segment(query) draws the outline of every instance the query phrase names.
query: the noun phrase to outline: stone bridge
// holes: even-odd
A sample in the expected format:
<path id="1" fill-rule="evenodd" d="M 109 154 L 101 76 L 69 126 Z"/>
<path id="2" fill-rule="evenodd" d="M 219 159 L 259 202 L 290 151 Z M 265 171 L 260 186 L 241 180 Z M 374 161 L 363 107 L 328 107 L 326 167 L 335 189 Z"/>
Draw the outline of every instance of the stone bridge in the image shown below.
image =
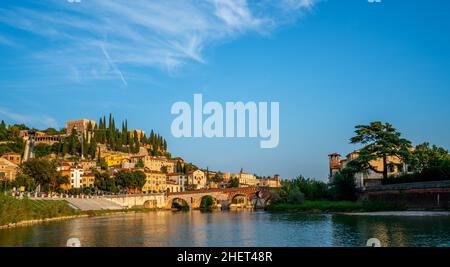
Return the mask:
<path id="1" fill-rule="evenodd" d="M 200 208 L 200 205 L 203 198 L 208 196 L 212 197 L 214 202 L 213 206 L 221 208 L 231 208 L 244 207 L 253 208 L 255 207 L 260 208 L 264 207 L 267 198 L 269 194 L 268 188 L 262 187 L 243 187 L 241 188 L 211 189 L 199 190 L 174 193 L 169 193 L 167 196 L 165 208 L 171 208 L 174 201 L 180 204 L 188 205 L 191 209 L 196 209 Z"/>
<path id="2" fill-rule="evenodd" d="M 161 194 L 145 194 L 127 195 L 105 196 L 104 198 L 120 205 L 125 208 L 139 207 L 171 209 L 173 204 L 176 203 L 183 205 L 188 205 L 190 209 L 199 209 L 201 202 L 204 197 L 209 196 L 213 198 L 213 206 L 219 208 L 237 208 L 241 207 L 252 208 L 261 208 L 265 206 L 267 197 L 269 196 L 269 189 L 266 187 L 243 187 L 241 188 L 210 189 Z"/>
<path id="3" fill-rule="evenodd" d="M 124 208 L 140 207 L 153 208 L 165 208 L 166 204 L 166 195 L 161 193 L 159 194 L 141 194 L 119 195 L 105 196 L 101 198 L 103 198 L 118 204 Z"/>

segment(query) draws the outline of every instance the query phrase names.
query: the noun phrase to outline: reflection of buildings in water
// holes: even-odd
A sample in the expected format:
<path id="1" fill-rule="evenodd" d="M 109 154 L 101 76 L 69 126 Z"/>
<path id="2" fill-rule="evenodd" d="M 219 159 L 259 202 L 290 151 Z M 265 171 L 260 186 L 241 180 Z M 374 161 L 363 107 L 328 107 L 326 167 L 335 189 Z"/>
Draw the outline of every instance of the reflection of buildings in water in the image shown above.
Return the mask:
<path id="1" fill-rule="evenodd" d="M 36 240 L 38 240 L 39 233 L 35 227 L 18 227 L 10 230 L 8 229 L 4 229 L 0 230 L 0 246 L 4 246 L 15 247 L 21 246 L 34 245 Z"/>
<path id="2" fill-rule="evenodd" d="M 142 219 L 135 215 L 138 214 L 126 214 L 122 216 L 112 215 L 78 219 L 67 222 L 64 228 L 65 232 L 60 235 L 67 238 L 65 241 L 73 236 L 79 239 L 82 246 L 87 247 L 122 246 L 122 247 L 133 246 L 144 246 L 143 242 L 139 237 L 143 236 L 142 227 L 144 225 Z"/>
<path id="3" fill-rule="evenodd" d="M 231 222 L 230 224 L 231 228 L 229 233 L 232 232 L 233 236 L 232 240 L 236 243 L 240 244 L 242 246 L 256 246 L 255 241 L 255 235 L 258 235 L 257 229 L 253 223 L 254 217 L 258 216 L 257 213 L 241 211 L 237 211 L 232 214 L 236 216 L 230 216 L 229 218 L 236 221 L 236 223 Z M 258 234 L 264 234 L 262 232 Z"/>
<path id="4" fill-rule="evenodd" d="M 174 246 L 170 243 L 173 241 L 173 230 L 175 229 L 182 230 L 179 229 L 180 223 L 177 218 L 171 218 L 171 211 L 158 211 L 154 212 L 151 212 L 139 214 L 142 218 L 140 226 L 142 233 L 140 237 L 143 243 L 142 245 L 146 247 L 167 246 Z"/>
<path id="5" fill-rule="evenodd" d="M 81 242 L 81 246 L 86 247 L 106 246 L 109 244 L 121 244 L 120 240 L 121 236 L 116 234 L 116 227 L 121 227 L 122 223 L 123 217 L 101 216 L 100 217 L 84 218 L 80 219 L 76 219 L 67 223 L 67 239 L 74 237 L 78 238 Z"/>
<path id="6" fill-rule="evenodd" d="M 332 218 L 333 226 L 333 230 L 332 234 L 333 238 L 333 246 L 346 246 L 350 245 L 355 246 L 366 246 L 367 240 L 371 238 L 376 238 L 380 240 L 382 247 L 387 247 L 408 246 L 408 239 L 404 228 L 388 217 L 377 217 L 353 215 L 333 215 Z"/>

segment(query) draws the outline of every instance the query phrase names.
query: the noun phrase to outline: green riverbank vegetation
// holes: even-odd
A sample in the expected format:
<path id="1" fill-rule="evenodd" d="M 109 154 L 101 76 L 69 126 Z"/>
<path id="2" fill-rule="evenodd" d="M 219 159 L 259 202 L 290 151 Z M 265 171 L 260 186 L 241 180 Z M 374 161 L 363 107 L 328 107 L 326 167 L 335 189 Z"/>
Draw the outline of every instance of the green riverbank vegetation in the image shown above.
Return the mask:
<path id="1" fill-rule="evenodd" d="M 19 199 L 9 196 L 2 195 L 0 197 L 0 225 L 4 225 L 12 223 L 17 223 L 23 221 L 68 216 L 80 215 L 80 212 L 70 207 L 66 201 L 62 200 L 31 200 L 27 198 Z"/>
<path id="2" fill-rule="evenodd" d="M 358 157 L 349 161 L 341 171 L 333 175 L 329 183 L 305 178 L 300 176 L 293 180 L 283 182 L 280 190 L 271 194 L 270 204 L 266 209 L 272 211 L 289 210 L 308 211 L 312 210 L 319 211 L 368 211 L 401 210 L 405 207 L 384 203 L 357 202 L 355 179 L 355 174 L 371 171 L 378 173 L 383 176 L 382 183 L 387 184 L 427 181 L 450 180 L 450 157 L 448 151 L 443 148 L 425 143 L 412 147 L 410 141 L 401 137 L 401 133 L 396 130 L 390 123 L 372 122 L 368 125 L 355 125 L 355 135 L 350 139 L 350 143 L 364 145 L 358 152 Z M 389 175 L 389 169 L 396 166 L 400 171 L 404 166 L 405 162 L 411 170 L 403 170 L 396 175 Z M 371 165 L 374 161 L 383 161 L 381 170 Z M 399 164 L 389 163 L 388 159 L 393 157 L 400 159 Z"/>
<path id="3" fill-rule="evenodd" d="M 80 216 L 84 215 L 91 216 L 98 216 L 118 213 L 145 212 L 155 211 L 157 209 L 145 208 L 132 208 L 120 210 L 101 210 L 81 211 L 72 208 L 66 200 L 34 200 L 26 198 L 18 199 L 14 197 L 1 194 L 0 197 L 0 226 L 18 223 L 25 221 L 36 220 L 40 220 L 63 217 Z"/>

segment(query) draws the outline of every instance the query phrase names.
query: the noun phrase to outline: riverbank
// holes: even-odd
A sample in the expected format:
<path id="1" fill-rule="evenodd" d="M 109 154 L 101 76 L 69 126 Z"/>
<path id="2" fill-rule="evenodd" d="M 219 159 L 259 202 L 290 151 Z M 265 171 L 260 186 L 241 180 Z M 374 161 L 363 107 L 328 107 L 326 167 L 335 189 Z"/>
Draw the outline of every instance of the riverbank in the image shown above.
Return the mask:
<path id="1" fill-rule="evenodd" d="M 1 195 L 0 198 L 0 229 L 31 225 L 46 222 L 71 219 L 75 218 L 108 215 L 134 212 L 136 213 L 154 211 L 156 209 L 142 208 L 136 208 L 117 210 L 98 210 L 82 211 L 76 210 L 69 206 L 69 203 L 64 200 L 31 200 L 26 198 L 22 199 L 17 199 L 13 197 Z"/>
<path id="2" fill-rule="evenodd" d="M 328 201 L 324 200 L 322 201 L 305 201 L 301 203 L 295 204 L 289 204 L 285 203 L 281 204 L 274 204 L 268 205 L 265 209 L 266 211 L 275 212 L 341 212 L 345 212 L 349 213 L 354 212 L 365 212 L 388 211 L 403 211 L 407 209 L 402 206 L 385 203 L 377 202 L 368 202 L 360 201 L 362 202 L 342 201 Z"/>
<path id="3" fill-rule="evenodd" d="M 360 212 L 348 213 L 344 213 L 345 215 L 358 216 L 366 216 L 385 217 L 434 217 L 438 216 L 440 217 L 445 216 L 450 217 L 450 211 L 380 211 L 376 212 Z"/>
<path id="4" fill-rule="evenodd" d="M 138 208 L 130 208 L 132 209 L 114 210 L 100 210 L 84 211 L 80 211 L 78 215 L 66 216 L 61 216 L 48 218 L 28 220 L 20 221 L 15 223 L 11 223 L 3 225 L 0 225 L 0 230 L 3 229 L 32 225 L 42 223 L 54 221 L 59 221 L 86 217 L 105 216 L 110 215 L 125 214 L 134 212 L 135 213 L 139 213 L 152 212 L 158 209 Z"/>

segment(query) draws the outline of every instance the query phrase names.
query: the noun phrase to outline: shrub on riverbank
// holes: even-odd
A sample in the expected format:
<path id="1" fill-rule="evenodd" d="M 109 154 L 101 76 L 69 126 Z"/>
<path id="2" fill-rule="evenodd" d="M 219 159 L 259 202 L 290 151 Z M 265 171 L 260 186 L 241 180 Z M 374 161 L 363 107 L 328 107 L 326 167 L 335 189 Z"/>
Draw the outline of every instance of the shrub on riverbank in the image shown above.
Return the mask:
<path id="1" fill-rule="evenodd" d="M 265 210 L 277 212 L 275 211 L 304 212 L 363 212 L 386 211 L 395 211 L 404 210 L 404 207 L 381 202 L 371 202 L 363 201 L 359 202 L 345 201 L 308 201 L 308 200 L 301 203 L 293 204 L 286 203 L 272 204 L 267 206 Z"/>
<path id="2" fill-rule="evenodd" d="M 70 207 L 66 201 L 54 200 L 31 200 L 26 198 L 22 199 L 13 198 L 15 197 L 0 195 L 0 225 L 3 225 L 27 220 L 51 218 L 55 217 L 76 215 L 79 213 Z"/>

